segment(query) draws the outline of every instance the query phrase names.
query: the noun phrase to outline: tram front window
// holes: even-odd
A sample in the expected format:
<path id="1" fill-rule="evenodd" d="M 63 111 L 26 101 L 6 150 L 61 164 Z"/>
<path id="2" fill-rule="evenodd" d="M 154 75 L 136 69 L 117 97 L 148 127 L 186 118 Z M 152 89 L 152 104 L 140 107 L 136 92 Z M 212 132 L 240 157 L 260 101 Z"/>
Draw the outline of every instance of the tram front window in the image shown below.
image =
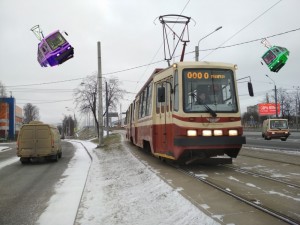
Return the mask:
<path id="1" fill-rule="evenodd" d="M 211 110 L 215 112 L 238 112 L 236 97 L 236 92 L 234 87 L 234 83 L 233 74 L 232 70 L 212 69 L 184 69 L 183 72 L 183 100 L 184 108 L 183 106 L 185 112 L 211 112 Z"/>

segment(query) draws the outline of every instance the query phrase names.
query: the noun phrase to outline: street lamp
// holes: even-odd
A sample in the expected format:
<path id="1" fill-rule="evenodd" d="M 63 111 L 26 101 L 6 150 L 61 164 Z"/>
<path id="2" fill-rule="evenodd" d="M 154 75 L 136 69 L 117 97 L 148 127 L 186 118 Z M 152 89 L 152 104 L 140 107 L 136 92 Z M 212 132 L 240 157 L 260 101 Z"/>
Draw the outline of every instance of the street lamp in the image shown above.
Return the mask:
<path id="1" fill-rule="evenodd" d="M 267 75 L 265 76 L 269 78 L 269 79 L 273 81 L 274 85 L 275 96 L 275 100 L 276 114 L 276 118 L 278 118 L 277 103 L 277 91 L 275 81 Z"/>
<path id="2" fill-rule="evenodd" d="M 196 46 L 195 47 L 195 57 L 196 61 L 199 61 L 199 45 L 200 41 L 204 39 L 212 34 L 217 31 L 221 29 L 223 27 L 221 26 L 217 28 L 213 31 L 202 38 L 198 41 L 198 45 Z"/>

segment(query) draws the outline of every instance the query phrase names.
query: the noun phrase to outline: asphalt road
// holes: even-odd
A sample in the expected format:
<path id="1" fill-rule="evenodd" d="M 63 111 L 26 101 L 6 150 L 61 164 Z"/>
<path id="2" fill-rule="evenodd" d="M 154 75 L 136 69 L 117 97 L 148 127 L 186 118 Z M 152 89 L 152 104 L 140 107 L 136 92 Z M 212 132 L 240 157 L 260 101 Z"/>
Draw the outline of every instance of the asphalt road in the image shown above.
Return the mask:
<path id="1" fill-rule="evenodd" d="M 246 137 L 246 144 L 242 146 L 245 147 L 252 147 L 270 149 L 282 150 L 295 151 L 300 151 L 300 132 L 292 132 L 288 139 L 286 141 L 282 141 L 279 139 L 266 140 L 261 136 L 261 132 L 251 132 L 247 131 L 243 133 Z"/>
<path id="2" fill-rule="evenodd" d="M 12 225 L 16 224 L 20 225 L 24 224 L 34 224 L 44 210 L 47 206 L 47 202 L 54 193 L 54 185 L 60 180 L 63 173 L 66 169 L 70 160 L 73 156 L 75 151 L 73 145 L 67 142 L 62 142 L 63 146 L 63 154 L 61 159 L 57 162 L 50 162 L 43 160 L 24 165 L 19 162 L 16 153 L 16 144 L 14 143 L 8 145 L 12 148 L 1 152 L 0 157 L 0 167 L 8 161 L 14 160 L 14 162 L 2 167 L 0 170 L 0 224 L 8 224 Z"/>

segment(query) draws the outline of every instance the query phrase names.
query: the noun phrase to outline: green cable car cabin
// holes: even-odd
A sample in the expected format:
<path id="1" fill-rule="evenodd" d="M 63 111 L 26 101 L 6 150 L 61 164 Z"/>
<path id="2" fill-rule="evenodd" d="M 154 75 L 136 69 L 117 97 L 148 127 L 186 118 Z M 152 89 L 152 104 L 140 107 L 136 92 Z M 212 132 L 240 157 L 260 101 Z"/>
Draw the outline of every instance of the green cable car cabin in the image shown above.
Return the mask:
<path id="1" fill-rule="evenodd" d="M 278 46 L 273 46 L 268 49 L 268 50 L 262 57 L 262 58 L 272 72 L 278 72 L 285 64 L 288 58 L 289 52 L 286 48 Z"/>

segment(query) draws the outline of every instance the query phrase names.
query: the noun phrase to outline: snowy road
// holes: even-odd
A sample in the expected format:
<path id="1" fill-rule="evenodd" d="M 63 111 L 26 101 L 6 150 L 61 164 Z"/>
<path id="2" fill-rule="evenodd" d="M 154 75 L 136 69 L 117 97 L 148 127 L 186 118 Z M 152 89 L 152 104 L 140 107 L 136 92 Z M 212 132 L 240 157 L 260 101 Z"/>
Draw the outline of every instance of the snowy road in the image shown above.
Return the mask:
<path id="1" fill-rule="evenodd" d="M 51 224 L 62 225 L 83 224 L 96 225 L 100 224 L 111 225 L 130 225 L 135 224 L 148 225 L 159 224 L 168 225 L 219 224 L 202 212 L 180 194 L 179 189 L 173 188 L 162 180 L 152 168 L 141 162 L 130 153 L 126 146 L 118 144 L 110 146 L 110 150 L 96 149 L 96 145 L 87 141 L 82 141 L 81 144 L 74 140 L 69 142 L 73 144 L 75 148 L 75 152 L 69 161 L 66 168 L 54 186 L 54 190 L 51 190 L 51 197 L 46 200 L 39 199 L 35 200 L 30 196 L 24 195 L 32 199 L 21 205 L 26 205 L 26 212 L 21 206 L 19 214 L 23 216 L 19 218 L 6 218 L 12 221 L 20 221 L 16 223 L 9 224 L 22 224 L 22 218 L 24 218 L 23 222 L 31 220 L 30 224 L 39 224 L 44 225 Z M 14 156 L 0 163 L 0 171 L 5 172 L 8 168 L 16 170 L 23 167 L 20 163 L 18 158 Z M 45 164 L 41 163 L 39 167 L 41 167 L 52 170 L 56 168 L 53 164 Z M 35 165 L 25 167 L 36 172 L 38 165 Z M 45 182 L 50 177 L 46 176 L 39 183 Z M 58 163 L 63 164 L 65 155 Z M 30 218 L 30 215 L 39 215 Z M 33 190 L 35 192 L 44 190 Z M 8 188 L 7 193 L 11 193 Z"/>

